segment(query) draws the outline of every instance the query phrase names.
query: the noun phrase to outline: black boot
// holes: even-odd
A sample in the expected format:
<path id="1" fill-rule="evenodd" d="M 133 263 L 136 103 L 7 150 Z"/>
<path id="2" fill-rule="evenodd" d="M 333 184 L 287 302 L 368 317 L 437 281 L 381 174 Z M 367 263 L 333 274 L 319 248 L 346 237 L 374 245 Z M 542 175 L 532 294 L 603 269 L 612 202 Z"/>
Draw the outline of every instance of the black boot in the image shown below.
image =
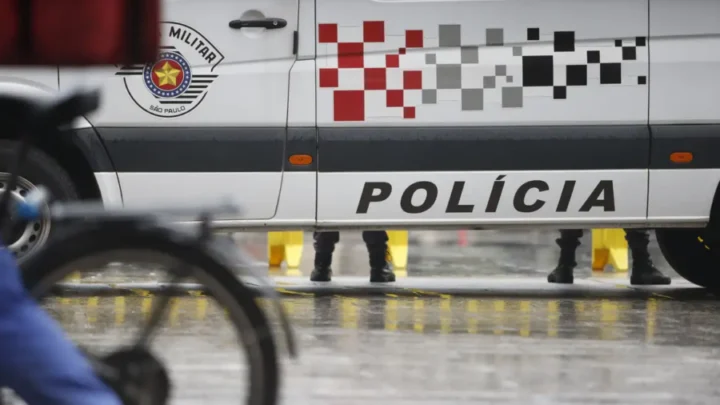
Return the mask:
<path id="1" fill-rule="evenodd" d="M 311 273 L 310 280 L 314 282 L 327 282 L 331 281 L 332 275 L 332 271 L 330 266 L 332 259 L 332 253 L 328 254 L 323 252 L 316 252 L 315 257 L 314 264 L 314 268 Z"/>
<path id="2" fill-rule="evenodd" d="M 582 231 L 568 230 L 562 230 L 560 238 L 556 239 L 556 243 L 560 246 L 560 258 L 557 266 L 548 276 L 548 282 L 552 283 L 569 284 L 574 284 L 574 278 L 573 271 L 577 264 L 575 260 L 575 254 L 576 250 L 579 245 L 579 239 L 582 235 Z"/>
<path id="3" fill-rule="evenodd" d="M 671 279 L 658 270 L 653 264 L 649 258 L 648 260 L 637 264 L 634 259 L 632 267 L 630 281 L 632 285 L 667 285 L 671 284 Z"/>
<path id="4" fill-rule="evenodd" d="M 387 246 L 386 242 L 381 244 L 367 245 L 369 255 L 370 271 L 370 282 L 393 282 L 397 280 L 391 266 L 387 259 Z"/>
<path id="5" fill-rule="evenodd" d="M 314 247 L 315 251 L 314 266 L 309 279 L 314 282 L 327 282 L 331 281 L 332 275 L 331 265 L 335 244 L 339 240 L 339 235 L 336 233 L 315 233 L 314 234 Z"/>
<path id="6" fill-rule="evenodd" d="M 649 237 L 647 231 L 641 230 L 626 230 L 626 237 L 632 256 L 632 266 L 630 279 L 631 285 L 667 285 L 671 284 L 671 279 L 663 274 L 653 265 L 647 248 L 649 241 Z"/>

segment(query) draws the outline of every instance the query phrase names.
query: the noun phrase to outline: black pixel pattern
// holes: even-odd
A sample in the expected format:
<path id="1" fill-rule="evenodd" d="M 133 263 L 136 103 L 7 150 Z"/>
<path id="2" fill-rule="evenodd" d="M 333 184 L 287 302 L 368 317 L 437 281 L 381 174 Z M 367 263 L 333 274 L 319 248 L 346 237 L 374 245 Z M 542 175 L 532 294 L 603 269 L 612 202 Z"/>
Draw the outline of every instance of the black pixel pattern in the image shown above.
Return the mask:
<path id="1" fill-rule="evenodd" d="M 586 54 L 587 64 L 575 64 L 566 66 L 566 83 L 557 83 L 554 78 L 554 59 L 552 55 L 534 56 L 521 56 L 522 52 L 514 52 L 515 55 L 522 57 L 523 71 L 523 87 L 553 87 L 553 99 L 567 99 L 567 87 L 574 86 L 588 86 L 588 66 L 592 64 L 600 65 L 600 84 L 622 84 L 622 63 L 602 63 L 600 50 L 588 50 Z M 622 60 L 627 61 L 637 60 L 637 47 L 647 46 L 647 37 L 635 37 L 629 41 L 621 39 L 613 40 L 615 47 L 621 48 Z M 557 53 L 575 52 L 575 31 L 554 31 L 553 51 Z M 540 39 L 540 28 L 527 28 L 527 41 L 536 41 Z M 647 81 L 647 76 L 637 76 L 637 85 L 645 85 Z"/>
<path id="2" fill-rule="evenodd" d="M 587 86 L 587 65 L 568 65 L 566 68 L 566 78 L 567 86 Z"/>
<path id="3" fill-rule="evenodd" d="M 530 41 L 536 41 L 540 39 L 540 33 L 539 28 L 528 28 L 527 31 L 527 39 Z"/>
<path id="4" fill-rule="evenodd" d="M 600 84 L 621 84 L 621 63 L 600 63 Z"/>
<path id="5" fill-rule="evenodd" d="M 636 48 L 634 47 L 623 47 L 622 50 L 622 56 L 623 60 L 636 60 Z"/>
<path id="6" fill-rule="evenodd" d="M 646 37 L 635 37 L 635 46 L 622 46 L 622 56 L 623 60 L 636 60 L 637 56 L 637 52 L 636 47 L 642 47 L 646 46 Z"/>
<path id="7" fill-rule="evenodd" d="M 621 84 L 623 80 L 622 69 L 623 62 L 637 60 L 638 54 L 637 48 L 647 46 L 647 37 L 638 37 L 610 40 L 610 48 L 591 49 L 585 51 L 585 63 L 574 58 L 575 63 L 564 66 L 565 71 L 564 82 L 560 79 L 555 79 L 555 69 L 556 55 L 562 59 L 561 54 L 577 52 L 576 41 L 576 33 L 572 31 L 553 31 L 553 49 L 547 55 L 525 55 L 521 46 L 512 46 L 512 56 L 522 58 L 522 81 L 521 86 L 514 86 L 513 93 L 503 91 L 503 108 L 510 108 L 522 107 L 522 87 L 539 87 L 552 88 L 553 99 L 564 100 L 568 98 L 568 88 L 588 86 L 590 69 L 597 69 L 592 65 L 597 65 L 600 72 L 600 85 Z M 485 89 L 500 87 L 498 77 L 505 77 L 505 83 L 513 83 L 513 77 L 507 70 L 507 65 L 498 65 L 494 75 L 483 78 Z M 540 41 L 540 28 L 530 27 L 526 31 L 527 41 Z M 639 85 L 647 85 L 647 75 L 636 75 L 634 80 Z M 616 58 L 608 55 L 602 56 L 602 52 L 607 51 L 620 53 L 622 62 L 615 62 Z M 614 60 L 612 64 L 608 59 Z"/>
<path id="8" fill-rule="evenodd" d="M 575 33 L 572 31 L 560 31 L 554 33 L 554 52 L 575 52 Z"/>
<path id="9" fill-rule="evenodd" d="M 600 84 L 622 84 L 622 62 L 609 63 L 608 59 L 617 60 L 613 53 L 620 53 L 622 61 L 637 61 L 637 48 L 647 46 L 647 37 L 638 37 L 612 40 L 609 44 L 604 44 L 601 49 L 612 54 L 602 57 L 600 49 L 585 50 L 586 64 L 577 59 L 583 55 L 570 58 L 576 63 L 565 65 L 564 83 L 561 78 L 555 79 L 555 54 L 570 53 L 576 52 L 576 33 L 572 31 L 553 31 L 553 49 L 549 55 L 526 55 L 521 46 L 512 46 L 511 55 L 522 58 L 522 84 L 518 86 L 510 86 L 502 88 L 502 108 L 523 108 L 523 87 L 539 87 L 552 88 L 553 98 L 561 100 L 567 99 L 568 88 L 588 86 L 588 79 L 589 70 L 595 71 L 597 64 L 600 72 Z M 496 65 L 494 75 L 483 76 L 483 89 L 464 89 L 457 76 L 457 80 L 450 76 L 454 80 L 452 87 L 448 87 L 448 81 L 440 87 L 463 90 L 462 101 L 463 110 L 483 110 L 482 94 L 471 101 L 469 91 L 466 98 L 465 90 L 477 92 L 502 87 L 498 78 L 505 78 L 504 83 L 513 83 L 513 77 L 508 70 L 508 65 Z M 487 45 L 503 45 L 503 28 L 487 29 Z M 535 27 L 527 28 L 527 41 L 540 41 L 540 29 Z M 457 24 L 457 30 L 449 46 L 461 46 L 459 26 Z M 638 85 L 647 85 L 647 75 L 633 75 Z M 446 66 L 459 70 L 468 58 L 463 52 L 460 65 L 455 64 Z M 433 53 L 426 55 L 426 63 L 435 64 Z M 466 62 L 478 64 L 476 51 L 472 61 Z M 442 78 L 447 79 L 438 72 L 438 82 Z M 433 56 L 432 62 L 427 60 L 427 56 Z M 477 45 L 473 46 L 464 48 L 477 49 Z M 442 29 L 439 40 L 443 41 Z M 426 97 L 423 92 L 423 104 Z M 561 60 L 566 57 L 558 55 Z M 431 99 L 436 100 L 436 94 Z"/>
<path id="10" fill-rule="evenodd" d="M 553 56 L 523 56 L 523 87 L 538 87 L 553 86 L 554 74 L 554 65 Z"/>
<path id="11" fill-rule="evenodd" d="M 592 50 L 594 51 L 587 51 L 587 62 L 590 63 L 600 63 L 600 51 L 596 51 Z"/>

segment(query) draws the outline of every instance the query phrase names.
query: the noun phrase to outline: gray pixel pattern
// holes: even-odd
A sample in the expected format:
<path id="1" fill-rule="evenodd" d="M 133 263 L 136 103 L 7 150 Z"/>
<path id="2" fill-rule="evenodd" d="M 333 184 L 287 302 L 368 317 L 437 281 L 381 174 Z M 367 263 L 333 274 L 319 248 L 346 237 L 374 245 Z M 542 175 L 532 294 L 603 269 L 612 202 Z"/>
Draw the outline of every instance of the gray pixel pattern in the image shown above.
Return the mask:
<path id="1" fill-rule="evenodd" d="M 487 89 L 491 88 L 495 88 L 496 84 L 495 76 L 484 76 L 483 79 L 483 88 Z"/>
<path id="2" fill-rule="evenodd" d="M 437 56 L 434 52 L 425 55 L 426 65 L 436 65 L 436 89 L 427 89 L 422 91 L 422 104 L 437 104 L 437 89 L 443 90 L 448 89 L 461 90 L 461 110 L 466 111 L 479 111 L 484 109 L 484 89 L 496 89 L 498 85 L 497 77 L 505 77 L 508 84 L 513 81 L 512 76 L 507 76 L 507 66 L 498 64 L 494 68 L 494 75 L 484 76 L 482 80 L 482 88 L 462 89 L 462 66 L 466 64 L 478 64 L 480 60 L 479 55 L 479 48 L 475 46 L 463 46 L 461 39 L 461 26 L 456 24 L 439 26 L 439 46 L 443 48 L 460 48 L 460 64 L 437 64 Z M 512 88 L 508 90 L 502 88 L 502 106 L 510 108 L 522 107 L 522 88 Z M 486 33 L 486 46 L 504 46 L 504 30 L 500 28 L 487 28 Z M 513 47 L 513 55 L 522 55 L 521 47 Z"/>
<path id="3" fill-rule="evenodd" d="M 439 25 L 438 39 L 440 48 L 454 48 L 460 50 L 460 63 L 438 63 L 436 53 L 425 54 L 426 65 L 436 65 L 436 89 L 427 89 L 422 91 L 422 104 L 437 104 L 437 89 L 461 90 L 461 110 L 466 111 L 476 111 L 484 109 L 484 90 L 500 89 L 503 108 L 523 108 L 523 86 L 546 86 L 546 82 L 553 84 L 552 72 L 554 68 L 552 55 L 525 56 L 521 46 L 514 46 L 507 48 L 512 55 L 523 59 L 522 70 L 523 74 L 517 84 L 512 87 L 504 87 L 499 78 L 505 78 L 504 83 L 511 85 L 515 83 L 514 76 L 508 74 L 507 65 L 494 65 L 494 75 L 482 76 L 482 88 L 462 88 L 462 65 L 480 64 L 479 48 L 474 45 L 462 45 L 462 33 L 460 24 Z M 621 67 L 619 63 L 602 63 L 599 50 L 587 50 L 588 64 L 600 64 L 601 83 L 621 83 Z M 568 66 L 567 84 L 554 86 L 554 98 L 566 98 L 560 96 L 566 85 L 586 85 L 587 69 L 583 70 L 581 65 Z M 575 52 L 575 33 L 571 31 L 554 32 L 554 52 Z M 647 46 L 647 39 L 643 37 L 636 37 L 633 42 L 616 40 L 615 47 L 622 47 L 623 60 L 636 60 L 636 47 Z M 485 47 L 504 47 L 504 30 L 500 28 L 486 28 Z M 539 28 L 527 29 L 528 41 L 539 41 Z M 638 84 L 646 84 L 647 80 L 646 76 L 638 76 Z"/>
<path id="4" fill-rule="evenodd" d="M 484 89 L 461 89 L 461 107 L 463 111 L 470 111 L 483 110 L 484 100 Z"/>
<path id="5" fill-rule="evenodd" d="M 462 72 L 461 65 L 457 64 L 438 64 L 436 75 L 438 89 L 461 89 L 462 85 Z"/>
<path id="6" fill-rule="evenodd" d="M 504 33 L 502 28 L 487 28 L 486 31 L 486 46 L 504 46 Z"/>
<path id="7" fill-rule="evenodd" d="M 502 90 L 502 108 L 519 108 L 523 107 L 523 87 L 503 87 Z"/>
<path id="8" fill-rule="evenodd" d="M 461 47 L 461 26 L 457 24 L 451 25 L 439 25 L 439 47 Z"/>
<path id="9" fill-rule="evenodd" d="M 474 64 L 479 63 L 479 51 L 478 47 L 472 47 L 463 46 L 461 49 L 461 64 Z"/>
<path id="10" fill-rule="evenodd" d="M 425 104 L 436 104 L 437 102 L 437 90 L 431 89 L 424 89 L 421 93 L 422 103 Z"/>

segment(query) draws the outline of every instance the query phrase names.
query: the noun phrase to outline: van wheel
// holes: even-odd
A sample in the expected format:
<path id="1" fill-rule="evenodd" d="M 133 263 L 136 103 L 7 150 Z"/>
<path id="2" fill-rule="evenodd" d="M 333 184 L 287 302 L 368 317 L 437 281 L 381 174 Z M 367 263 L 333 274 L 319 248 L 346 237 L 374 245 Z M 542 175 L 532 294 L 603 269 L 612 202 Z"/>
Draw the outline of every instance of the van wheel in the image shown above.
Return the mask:
<path id="1" fill-rule="evenodd" d="M 46 187 L 50 193 L 51 201 L 65 201 L 78 199 L 78 194 L 69 174 L 50 156 L 36 148 L 31 148 L 20 170 L 17 187 L 11 191 L 16 201 L 24 198 L 30 190 L 39 185 Z M 10 250 L 14 252 L 19 262 L 33 252 L 39 249 L 54 233 L 51 226 L 49 211 L 46 206 L 43 216 L 39 220 L 30 222 L 24 221 L 19 221 L 13 225 L 10 240 L 5 241 L 9 246 Z M 7 192 L 9 177 L 9 166 L 16 153 L 17 142 L 5 140 L 0 140 L 0 194 Z"/>
<path id="2" fill-rule="evenodd" d="M 706 245 L 705 240 L 706 229 L 702 228 L 660 228 L 655 231 L 659 246 L 665 258 L 672 268 L 681 276 L 687 280 L 702 287 L 713 289 L 720 289 L 720 253 L 712 249 L 720 250 L 720 246 L 713 247 Z"/>

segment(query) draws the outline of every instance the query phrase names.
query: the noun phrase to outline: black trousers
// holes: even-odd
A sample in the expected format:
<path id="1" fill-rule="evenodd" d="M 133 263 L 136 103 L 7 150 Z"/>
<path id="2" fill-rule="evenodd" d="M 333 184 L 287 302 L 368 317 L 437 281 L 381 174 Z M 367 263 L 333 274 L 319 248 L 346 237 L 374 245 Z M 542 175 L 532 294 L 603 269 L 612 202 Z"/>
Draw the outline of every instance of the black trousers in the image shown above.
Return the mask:
<path id="1" fill-rule="evenodd" d="M 647 229 L 625 229 L 626 235 L 625 237 L 631 250 L 640 249 L 646 249 L 649 242 L 649 233 Z M 561 236 L 558 242 L 562 245 L 570 247 L 578 246 L 580 244 L 579 240 L 583 235 L 584 233 L 582 229 L 565 229 L 560 231 Z"/>
<path id="2" fill-rule="evenodd" d="M 316 251 L 333 251 L 335 244 L 339 242 L 339 232 L 332 232 L 314 232 L 313 236 L 315 248 Z M 376 246 L 385 248 L 388 238 L 386 231 L 364 231 L 362 234 L 363 240 L 368 248 Z"/>

